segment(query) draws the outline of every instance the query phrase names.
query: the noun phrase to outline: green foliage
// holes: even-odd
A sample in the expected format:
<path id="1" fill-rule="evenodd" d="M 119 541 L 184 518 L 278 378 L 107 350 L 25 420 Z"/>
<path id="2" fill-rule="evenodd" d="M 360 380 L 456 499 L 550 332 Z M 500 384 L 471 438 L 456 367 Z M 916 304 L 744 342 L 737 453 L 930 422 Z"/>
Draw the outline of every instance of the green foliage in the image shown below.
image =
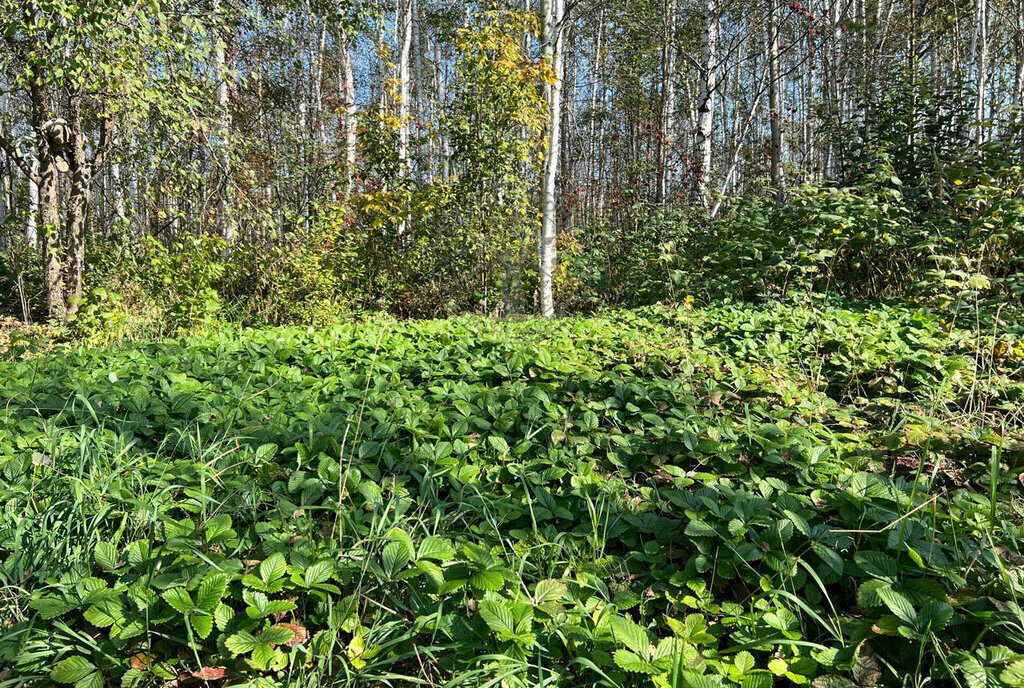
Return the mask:
<path id="1" fill-rule="evenodd" d="M 435 123 L 415 122 L 418 143 L 428 144 L 442 132 L 450 144 L 448 176 L 440 175 L 427 182 L 403 166 L 397 156 L 399 119 L 376 113 L 365 119 L 360 131 L 364 190 L 351 201 L 358 230 L 340 236 L 358 256 L 366 280 L 354 293 L 365 305 L 380 307 L 405 315 L 432 315 L 447 311 L 493 313 L 530 310 L 532 298 L 527 283 L 534 256 L 531 243 L 538 223 L 531 181 L 540 163 L 545 105 L 538 86 L 548 70 L 523 50 L 522 36 L 535 31 L 533 15 L 494 10 L 481 13 L 472 27 L 456 31 L 456 72 L 452 107 Z"/>
<path id="2" fill-rule="evenodd" d="M 607 221 L 594 226 L 576 227 L 559 235 L 559 266 L 555 276 L 558 302 L 561 308 L 571 312 L 600 310 L 611 304 L 634 307 L 661 302 L 677 302 L 686 295 L 685 289 L 694 287 L 695 280 L 686 279 L 683 270 L 691 271 L 688 261 L 680 261 L 676 251 L 697 241 L 693 234 L 703 226 L 698 212 L 667 210 L 661 207 L 638 204 L 631 211 L 635 217 L 627 226 Z"/>
<path id="3" fill-rule="evenodd" d="M 517 323 L 471 319 L 400 323 L 380 318 L 322 329 L 224 330 L 189 339 L 104 348 L 67 348 L 0 366 L 0 590 L 0 669 L 21 685 L 151 686 L 189 682 L 310 686 L 424 682 L 429 685 L 714 687 L 1016 685 L 1024 657 L 1018 473 L 1024 461 L 1019 409 L 1024 395 L 1024 352 L 1019 329 L 998 325 L 983 335 L 923 310 L 893 307 L 720 305 L 711 308 L 620 312 L 599 318 Z"/>
<path id="4" fill-rule="evenodd" d="M 129 339 L 168 336 L 199 330 L 217 321 L 223 303 L 217 289 L 227 270 L 226 245 L 217 236 L 183 236 L 167 245 L 149 237 L 138 247 L 103 246 L 93 260 L 96 274 L 91 287 L 71 324 L 77 335 L 94 343 L 108 343 Z"/>
<path id="5" fill-rule="evenodd" d="M 0 32 L 7 40 L 9 50 L 0 51 L 0 69 L 6 68 L 16 89 L 61 88 L 88 99 L 96 110 L 86 113 L 95 120 L 116 119 L 124 126 L 146 122 L 151 126 L 157 122 L 168 127 L 167 134 L 182 137 L 200 132 L 203 121 L 195 115 L 202 83 L 173 69 L 178 60 L 205 60 L 209 43 L 196 39 L 207 34 L 208 22 L 197 14 L 181 13 L 169 2 L 123 2 L 119 0 L 87 0 L 83 2 L 30 2 L 25 5 L 5 0 L 0 3 Z"/>
<path id="6" fill-rule="evenodd" d="M 951 164 L 929 198 L 922 200 L 920 187 L 908 196 L 888 154 L 877 153 L 853 186 L 804 185 L 791 190 L 785 205 L 754 198 L 740 199 L 717 218 L 688 231 L 685 225 L 676 230 L 678 238 L 665 245 L 665 281 L 675 284 L 681 293 L 713 297 L 774 298 L 791 292 L 834 293 L 850 298 L 911 297 L 943 308 L 985 301 L 1019 301 L 1022 294 L 1024 234 L 1024 172 L 1002 145 L 992 144 L 982 157 Z"/>
<path id="7" fill-rule="evenodd" d="M 5 228 L 0 226 L 0 293 L 0 313 L 10 314 L 24 321 L 26 309 L 31 316 L 34 306 L 43 300 L 42 274 L 39 252 L 32 249 L 11 235 L 5 236 Z"/>
<path id="8" fill-rule="evenodd" d="M 359 283 L 357 246 L 344 234 L 350 227 L 345 214 L 328 212 L 317 217 L 308 229 L 301 229 L 284 237 L 271 248 L 249 245 L 235 246 L 228 258 L 224 278 L 218 282 L 218 292 L 222 299 L 230 303 L 233 317 L 240 317 L 244 322 L 310 324 L 325 324 L 336 320 L 346 309 L 348 300 L 356 293 Z"/>

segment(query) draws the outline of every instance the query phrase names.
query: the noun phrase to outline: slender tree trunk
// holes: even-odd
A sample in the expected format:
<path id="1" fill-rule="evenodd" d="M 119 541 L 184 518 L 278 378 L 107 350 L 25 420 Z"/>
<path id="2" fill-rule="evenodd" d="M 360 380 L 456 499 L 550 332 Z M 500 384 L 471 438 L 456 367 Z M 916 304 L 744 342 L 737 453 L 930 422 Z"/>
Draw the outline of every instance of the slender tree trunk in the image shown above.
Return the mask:
<path id="1" fill-rule="evenodd" d="M 67 315 L 62 261 L 60 257 L 62 250 L 60 238 L 60 225 L 57 190 L 57 171 L 52 159 L 46 159 L 40 166 L 39 202 L 41 217 L 41 245 L 43 253 L 44 271 L 44 282 L 48 315 L 49 319 L 56 322 L 63 322 Z"/>
<path id="2" fill-rule="evenodd" d="M 341 66 L 343 78 L 344 118 L 344 129 L 346 172 L 346 196 L 350 195 L 354 189 L 358 150 L 358 113 L 357 109 L 354 70 L 348 34 L 343 31 L 340 38 L 341 60 Z"/>
<path id="3" fill-rule="evenodd" d="M 597 187 L 600 181 L 600 176 L 598 162 L 598 151 L 601 144 L 598 134 L 598 120 L 604 116 L 598 113 L 598 100 L 599 90 L 603 83 L 603 58 L 605 22 L 605 11 L 603 6 L 598 15 L 598 28 L 595 39 L 595 44 L 591 74 L 591 87 L 589 103 L 589 149 L 587 158 L 587 180 L 588 222 L 593 222 L 595 218 Z"/>
<path id="4" fill-rule="evenodd" d="M 424 24 L 421 17 L 421 5 L 414 0 L 410 0 L 410 11 L 409 24 L 411 36 L 411 79 L 409 89 L 409 105 L 410 127 L 413 121 L 418 122 L 422 121 L 425 109 L 425 85 L 423 59 L 424 51 L 423 38 Z M 421 162 L 415 170 L 417 180 L 421 180 L 424 176 L 424 167 L 429 171 L 429 165 Z"/>
<path id="5" fill-rule="evenodd" d="M 31 176 L 28 180 L 28 209 L 25 227 L 25 238 L 26 242 L 31 248 L 39 248 L 38 224 L 40 201 L 40 191 L 39 186 Z M 29 165 L 33 173 L 38 176 L 40 173 L 40 167 L 39 160 L 37 155 L 33 155 L 26 161 Z"/>
<path id="6" fill-rule="evenodd" d="M 382 113 L 386 112 L 388 92 L 387 83 L 389 79 L 389 69 L 387 65 L 390 60 L 390 48 L 385 41 L 385 33 L 384 6 L 381 0 L 376 0 L 376 10 L 378 18 L 376 22 L 376 55 L 374 87 L 376 90 L 378 110 Z"/>
<path id="7" fill-rule="evenodd" d="M 767 75 L 766 69 L 762 66 L 760 75 L 755 92 L 756 96 L 753 100 L 750 109 L 746 114 L 745 122 L 740 134 L 736 138 L 729 164 L 726 170 L 719 195 L 709 213 L 711 217 L 716 217 L 721 209 L 725 195 L 735 180 L 740 155 L 743 150 L 742 144 L 753 126 L 755 118 L 764 100 L 761 96 L 764 91 Z"/>
<path id="8" fill-rule="evenodd" d="M 47 138 L 46 125 L 49 119 L 48 92 L 35 80 L 29 90 L 32 110 L 32 123 L 36 138 L 39 178 L 38 188 L 40 219 L 40 243 L 43 255 L 44 287 L 48 318 L 55 322 L 65 322 L 67 315 L 67 306 L 65 293 L 64 270 L 61 257 L 62 249 L 58 191 L 58 170 Z"/>
<path id="9" fill-rule="evenodd" d="M 657 166 L 658 178 L 657 199 L 663 206 L 668 200 L 670 175 L 668 158 L 674 126 L 675 104 L 675 4 L 674 0 L 663 0 L 662 10 L 665 29 L 662 50 L 661 77 L 661 107 L 659 133 L 657 144 Z"/>
<path id="10" fill-rule="evenodd" d="M 986 122 L 987 118 L 986 112 L 989 53 L 988 22 L 988 0 L 977 0 L 977 38 L 978 42 L 976 54 L 977 62 L 977 90 L 975 108 L 976 129 L 975 140 L 976 145 L 981 146 L 985 141 Z"/>
<path id="11" fill-rule="evenodd" d="M 562 27 L 565 11 L 565 0 L 542 0 L 541 7 L 543 26 L 543 54 L 553 68 L 553 77 L 548 89 L 548 135 L 542 194 L 542 222 L 538 252 L 540 279 L 540 309 L 542 317 L 553 317 L 555 313 L 553 293 L 553 273 L 556 261 L 557 219 L 557 208 L 556 191 L 559 168 L 559 154 L 561 147 L 561 107 L 562 81 L 564 77 L 564 63 L 562 53 Z"/>
<path id="12" fill-rule="evenodd" d="M 435 81 L 435 90 L 438 108 L 443 112 L 448 105 L 447 85 L 444 70 L 444 63 L 440 39 L 434 41 L 433 45 Z M 440 137 L 439 148 L 441 158 L 440 163 L 440 174 L 442 179 L 448 179 L 450 175 L 450 141 L 447 133 L 442 133 Z"/>
<path id="13" fill-rule="evenodd" d="M 300 20 L 295 22 L 298 46 L 298 58 L 293 79 L 298 91 L 298 158 L 300 177 L 300 184 L 298 192 L 302 225 L 308 230 L 312 198 L 310 186 L 310 149 L 312 139 L 309 118 L 311 95 L 311 68 L 314 61 L 312 43 L 308 34 L 311 22 L 308 0 L 304 4 Z"/>
<path id="14" fill-rule="evenodd" d="M 410 134 L 411 130 L 410 103 L 411 94 L 410 63 L 413 35 L 414 0 L 399 0 L 405 4 L 402 8 L 400 24 L 401 29 L 400 38 L 402 42 L 399 55 L 398 72 L 399 88 L 400 88 L 398 113 L 399 119 L 399 159 L 406 168 L 409 163 Z"/>
<path id="15" fill-rule="evenodd" d="M 80 96 L 72 93 L 69 105 L 69 126 L 73 135 L 69 164 L 71 174 L 70 187 L 67 199 L 67 213 L 65 229 L 67 248 L 67 275 L 66 294 L 68 315 L 73 315 L 78 309 L 83 292 L 86 239 L 85 232 L 87 214 L 91 198 L 91 169 L 86 157 L 85 137 L 83 127 Z"/>
<path id="16" fill-rule="evenodd" d="M 693 187 L 695 200 L 707 207 L 709 202 L 708 190 L 712 161 L 713 131 L 716 93 L 718 86 L 717 80 L 720 19 L 715 0 L 706 0 L 704 11 L 705 29 L 702 36 L 701 51 L 701 67 L 700 71 L 701 93 L 697 113 L 696 143 L 695 150 L 696 166 Z"/>
<path id="17" fill-rule="evenodd" d="M 327 22 L 323 21 L 318 32 L 317 47 L 315 58 L 313 88 L 313 105 L 318 143 L 321 149 L 326 148 L 327 144 L 327 133 L 325 125 L 325 117 L 323 93 L 324 71 L 324 64 L 327 40 Z"/>
<path id="18" fill-rule="evenodd" d="M 780 77 L 779 23 L 777 13 L 777 0 L 770 0 L 769 23 L 769 95 L 771 142 L 771 183 L 776 192 L 777 199 L 781 202 L 784 198 L 785 190 L 784 170 L 782 161 L 783 149 L 783 115 L 782 85 Z"/>
<path id="19" fill-rule="evenodd" d="M 0 167 L 0 228 L 2 228 L 6 222 L 10 209 L 9 201 L 10 201 L 13 173 L 8 170 L 8 166 L 5 164 Z M 0 247 L 4 242 L 2 235 L 0 235 Z M 5 158 L 0 158 L 0 162 L 6 162 Z"/>
<path id="20" fill-rule="evenodd" d="M 1015 30 L 1017 51 L 1016 60 L 1015 91 L 1015 103 L 1018 109 L 1017 116 L 1018 136 L 1020 140 L 1020 153 L 1022 162 L 1024 162 L 1024 2 L 1016 2 Z"/>
<path id="21" fill-rule="evenodd" d="M 121 169 L 120 163 L 113 163 L 110 168 L 111 190 L 114 209 L 116 218 L 123 223 L 127 218 L 124 184 Z"/>
<path id="22" fill-rule="evenodd" d="M 411 129 L 410 101 L 411 97 L 410 63 L 414 28 L 413 21 L 415 0 L 404 0 L 404 7 L 400 13 L 396 8 L 398 14 L 397 21 L 400 17 L 401 31 L 400 35 L 401 43 L 398 68 L 399 92 L 398 114 L 399 120 L 399 145 L 398 156 L 403 176 L 410 174 L 410 151 Z M 402 219 L 397 230 L 399 235 L 404 235 L 407 231 L 408 220 L 407 216 Z M 400 6 L 403 0 L 399 0 Z"/>
<path id="23" fill-rule="evenodd" d="M 232 191 L 231 146 L 230 142 L 232 125 L 229 98 L 228 71 L 226 55 L 226 38 L 222 36 L 215 36 L 214 71 L 216 86 L 215 94 L 218 114 L 218 123 L 216 157 L 224 181 L 218 200 L 218 220 L 221 224 L 221 230 L 224 240 L 231 244 L 237 237 L 237 230 L 232 199 Z M 221 0 L 213 0 L 212 12 L 215 17 L 223 21 L 223 15 L 221 9 Z"/>

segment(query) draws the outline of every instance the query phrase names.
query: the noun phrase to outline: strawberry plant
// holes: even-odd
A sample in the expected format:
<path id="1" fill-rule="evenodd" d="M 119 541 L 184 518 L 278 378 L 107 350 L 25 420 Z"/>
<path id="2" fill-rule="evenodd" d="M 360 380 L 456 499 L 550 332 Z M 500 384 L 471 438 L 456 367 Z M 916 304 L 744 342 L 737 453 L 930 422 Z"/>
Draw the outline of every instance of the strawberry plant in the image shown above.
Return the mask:
<path id="1" fill-rule="evenodd" d="M 376 685 L 639 686 L 717 688 L 1024 685 L 1022 490 L 1024 365 L 1012 323 L 974 330 L 945 315 L 897 305 L 853 306 L 820 303 L 643 310 L 551 322 L 500 322 L 478 319 L 402 323 L 380 318 L 329 327 L 224 331 L 187 339 L 104 348 L 69 347 L 0 365 L 0 672 L 3 686 Z"/>

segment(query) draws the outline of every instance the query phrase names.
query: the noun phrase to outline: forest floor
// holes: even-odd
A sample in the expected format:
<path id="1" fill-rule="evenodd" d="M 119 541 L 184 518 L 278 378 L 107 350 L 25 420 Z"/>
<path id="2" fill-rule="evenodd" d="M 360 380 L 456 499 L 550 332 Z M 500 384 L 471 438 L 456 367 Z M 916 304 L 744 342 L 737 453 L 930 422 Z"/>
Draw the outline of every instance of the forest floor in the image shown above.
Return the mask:
<path id="1" fill-rule="evenodd" d="M 913 307 L 876 305 L 719 305 L 693 309 L 651 309 L 553 321 L 498 322 L 473 318 L 410 323 L 378 318 L 326 328 L 229 329 L 188 339 L 93 348 L 65 346 L 0 365 L 0 600 L 0 685 L 193 685 L 663 686 L 764 688 L 812 682 L 818 687 L 1024 684 L 1024 558 L 1021 553 L 1024 517 L 1024 336 L 1015 322 L 977 317 L 969 327 Z"/>

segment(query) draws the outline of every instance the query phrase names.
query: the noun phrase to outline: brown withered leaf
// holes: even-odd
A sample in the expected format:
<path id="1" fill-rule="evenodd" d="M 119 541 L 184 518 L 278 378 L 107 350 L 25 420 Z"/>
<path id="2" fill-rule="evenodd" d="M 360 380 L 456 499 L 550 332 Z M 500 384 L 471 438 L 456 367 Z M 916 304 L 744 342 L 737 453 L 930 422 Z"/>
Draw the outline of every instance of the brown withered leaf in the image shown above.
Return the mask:
<path id="1" fill-rule="evenodd" d="M 875 686 L 881 678 L 882 674 L 881 668 L 870 645 L 866 641 L 858 647 L 855 656 L 855 663 L 853 667 L 853 674 L 854 678 L 859 685 L 863 687 L 868 687 Z"/>
<path id="2" fill-rule="evenodd" d="M 660 482 L 667 484 L 673 484 L 673 479 L 672 475 L 662 468 L 659 468 L 654 475 L 656 479 Z"/>
<path id="3" fill-rule="evenodd" d="M 293 635 L 292 639 L 285 643 L 289 647 L 303 643 L 307 641 L 309 637 L 309 633 L 307 628 L 299 624 L 293 623 L 278 623 L 275 627 L 285 628 L 292 631 Z"/>
<path id="4" fill-rule="evenodd" d="M 227 671 L 225 667 L 204 667 L 199 670 L 192 673 L 193 678 L 205 681 L 219 680 L 225 678 Z"/>
<path id="5" fill-rule="evenodd" d="M 139 653 L 132 656 L 129 661 L 130 668 L 138 670 L 146 670 L 155 658 L 155 655 L 147 653 Z"/>

